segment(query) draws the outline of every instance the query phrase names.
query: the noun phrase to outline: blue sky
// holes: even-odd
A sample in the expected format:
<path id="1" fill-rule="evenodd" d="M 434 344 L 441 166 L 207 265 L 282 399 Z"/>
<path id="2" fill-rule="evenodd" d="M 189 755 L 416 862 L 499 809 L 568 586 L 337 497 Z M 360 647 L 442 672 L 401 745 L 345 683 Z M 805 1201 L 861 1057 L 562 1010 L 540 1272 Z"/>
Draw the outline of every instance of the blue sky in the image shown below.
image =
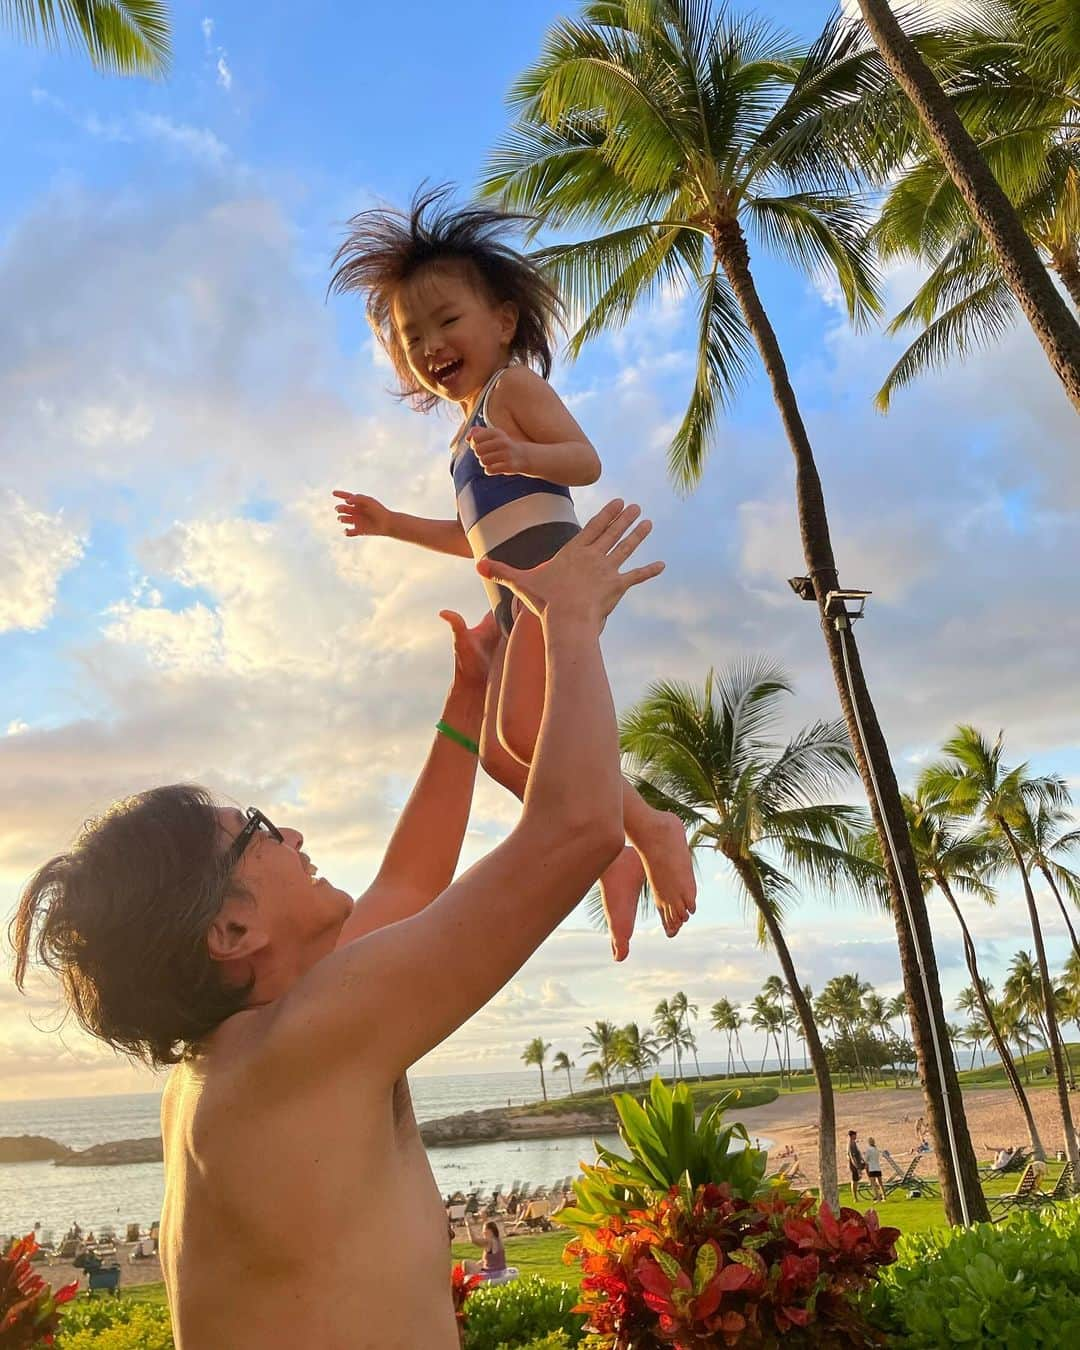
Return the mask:
<path id="1" fill-rule="evenodd" d="M 236 799 L 296 813 L 323 871 L 361 888 L 422 753 L 445 673 L 445 643 L 431 615 L 445 603 L 476 613 L 481 594 L 467 569 L 381 542 L 358 547 L 335 536 L 327 501 L 334 486 L 368 490 L 405 509 L 446 512 L 445 418 L 419 418 L 396 405 L 355 303 L 324 300 L 330 259 L 347 215 L 379 199 L 403 203 L 422 179 L 471 187 L 507 118 L 502 96 L 564 6 L 405 3 L 388 7 L 296 6 L 173 5 L 175 69 L 163 84 L 102 78 L 76 54 L 33 51 L 0 37 L 0 121 L 7 127 L 0 201 L 0 564 L 7 573 L 0 613 L 0 919 L 31 870 L 116 796 L 162 781 L 196 777 Z M 827 287 L 755 255 L 756 279 L 783 344 L 819 458 L 844 582 L 876 592 L 859 640 L 900 775 L 907 781 L 959 719 L 1008 730 L 1011 755 L 1080 780 L 1079 627 L 1072 582 L 1079 561 L 1080 472 L 1075 420 L 1027 331 L 903 394 L 886 420 L 869 403 L 897 348 L 879 334 L 851 334 Z M 554 377 L 602 452 L 606 475 L 584 507 L 616 492 L 646 501 L 668 573 L 617 616 L 605 641 L 617 697 L 626 703 L 659 675 L 701 680 L 707 668 L 758 652 L 783 661 L 798 683 L 790 725 L 833 713 L 835 701 L 811 609 L 792 602 L 784 578 L 802 571 L 786 450 L 766 383 L 756 375 L 721 430 L 702 489 L 681 501 L 664 480 L 663 451 L 690 387 L 691 319 L 675 301 L 635 320 Z M 647 924 L 628 967 L 612 971 L 603 939 L 573 918 L 486 1011 L 431 1058 L 430 1071 L 515 1064 L 524 1027 L 576 1047 L 580 1025 L 598 1016 L 645 1019 L 657 999 L 682 987 L 700 1002 L 750 997 L 774 966 L 754 945 L 729 883 L 704 866 L 702 912 L 674 945 Z M 121 1090 L 147 1082 L 69 1031 L 53 1039 L 46 985 L 27 1003 L 0 987 L 0 1093 L 19 1096 Z M 845 969 L 898 988 L 893 937 L 885 921 L 812 896 L 791 920 L 796 954 L 814 985 Z M 996 913 L 975 916 L 992 976 L 1025 940 L 1023 916 L 1007 887 Z M 513 806 L 489 787 L 480 792 L 466 854 L 475 858 L 513 824 Z M 948 992 L 965 984 L 954 935 L 942 917 L 939 955 Z M 826 5 L 757 5 L 810 36 Z M 886 279 L 892 312 L 909 297 L 915 274 L 900 268 Z M 1051 918 L 1051 952 L 1064 952 Z"/>

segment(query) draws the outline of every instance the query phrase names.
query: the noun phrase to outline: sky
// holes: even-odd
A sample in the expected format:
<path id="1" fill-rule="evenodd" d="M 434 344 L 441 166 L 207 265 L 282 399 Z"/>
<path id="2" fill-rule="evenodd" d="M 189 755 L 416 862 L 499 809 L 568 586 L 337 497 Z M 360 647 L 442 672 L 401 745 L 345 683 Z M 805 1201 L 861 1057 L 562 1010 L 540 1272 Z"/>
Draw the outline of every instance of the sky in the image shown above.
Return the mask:
<path id="1" fill-rule="evenodd" d="M 508 11 L 490 0 L 349 7 L 328 3 L 203 6 L 176 0 L 173 72 L 161 83 L 101 77 L 76 52 L 31 50 L 0 34 L 0 403 L 0 920 L 6 921 L 30 873 L 114 800 L 161 782 L 194 781 L 300 828 L 322 873 L 357 893 L 366 885 L 428 744 L 451 666 L 440 607 L 480 617 L 484 593 L 466 562 L 337 534 L 329 493 L 338 486 L 374 494 L 398 509 L 444 517 L 451 509 L 445 456 L 452 420 L 403 408 L 354 300 L 325 299 L 330 260 L 348 216 L 376 202 L 405 203 L 422 179 L 474 191 L 487 154 L 508 122 L 504 95 L 564 6 L 541 0 Z M 785 351 L 819 462 L 843 585 L 874 591 L 856 636 L 901 783 L 907 786 L 958 721 L 1006 734 L 1008 757 L 1080 782 L 1080 608 L 1080 449 L 1074 415 L 1027 328 L 899 395 L 885 418 L 871 398 L 901 348 L 879 332 L 853 333 L 830 286 L 755 251 L 754 274 Z M 626 707 L 659 677 L 701 682 L 708 671 L 754 655 L 780 661 L 796 685 L 786 716 L 790 729 L 838 711 L 814 610 L 794 599 L 785 580 L 804 571 L 794 511 L 791 460 L 766 383 L 757 371 L 719 431 L 701 487 L 681 498 L 665 478 L 665 450 L 693 380 L 692 307 L 671 296 L 552 376 L 603 457 L 602 481 L 577 495 L 583 513 L 615 494 L 643 502 L 656 524 L 650 552 L 668 562 L 663 578 L 629 597 L 607 626 L 605 649 L 618 705 Z M 726 872 L 703 857 L 698 915 L 673 943 L 648 919 L 625 966 L 611 965 L 607 942 L 578 910 L 484 1010 L 417 1067 L 420 1074 L 515 1068 L 534 1034 L 579 1058 L 585 1025 L 600 1017 L 647 1022 L 657 1001 L 682 988 L 704 1012 L 720 997 L 747 1002 L 776 969 Z M 0 1099 L 152 1090 L 157 1080 L 61 1022 L 56 987 L 42 977 L 19 996 L 5 973 L 0 988 Z M 795 963 L 813 987 L 851 970 L 889 994 L 901 987 L 892 922 L 839 896 L 807 895 L 788 920 Z M 1004 883 L 997 906 L 970 916 L 988 977 L 999 983 L 1011 954 L 1032 944 L 1017 886 Z M 463 860 L 479 858 L 513 827 L 517 805 L 492 784 L 479 787 Z M 942 986 L 950 1001 L 968 981 L 951 917 L 931 901 Z M 828 12 L 817 0 L 756 7 L 810 37 Z M 907 265 L 886 275 L 889 313 L 904 305 L 918 279 Z M 1052 962 L 1065 958 L 1062 928 L 1042 898 Z M 701 1021 L 701 1058 L 720 1058 L 723 1041 Z"/>

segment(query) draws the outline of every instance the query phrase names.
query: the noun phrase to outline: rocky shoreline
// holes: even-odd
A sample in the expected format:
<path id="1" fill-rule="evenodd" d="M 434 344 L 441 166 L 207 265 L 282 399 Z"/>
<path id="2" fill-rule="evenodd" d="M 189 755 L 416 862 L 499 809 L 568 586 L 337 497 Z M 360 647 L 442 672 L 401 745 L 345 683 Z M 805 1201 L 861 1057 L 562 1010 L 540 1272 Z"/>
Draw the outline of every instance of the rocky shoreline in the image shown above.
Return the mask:
<path id="1" fill-rule="evenodd" d="M 616 1129 L 615 1111 L 601 1116 L 584 1112 L 541 1114 L 518 1114 L 514 1109 L 490 1108 L 462 1113 L 422 1123 L 418 1128 L 426 1146 L 465 1145 L 480 1142 L 502 1142 L 606 1133 Z M 14 1163 L 48 1161 L 59 1167 L 109 1166 L 163 1162 L 163 1149 L 160 1137 L 113 1141 L 76 1150 L 44 1136 L 21 1135 L 13 1137 L 0 1137 L 0 1163 Z"/>
<path id="2" fill-rule="evenodd" d="M 419 1128 L 423 1143 L 428 1146 L 448 1146 L 481 1142 L 505 1142 L 534 1139 L 609 1133 L 616 1128 L 617 1120 L 614 1109 L 602 1115 L 583 1112 L 573 1112 L 517 1114 L 512 1108 L 490 1108 L 482 1111 L 470 1111 L 422 1123 Z"/>

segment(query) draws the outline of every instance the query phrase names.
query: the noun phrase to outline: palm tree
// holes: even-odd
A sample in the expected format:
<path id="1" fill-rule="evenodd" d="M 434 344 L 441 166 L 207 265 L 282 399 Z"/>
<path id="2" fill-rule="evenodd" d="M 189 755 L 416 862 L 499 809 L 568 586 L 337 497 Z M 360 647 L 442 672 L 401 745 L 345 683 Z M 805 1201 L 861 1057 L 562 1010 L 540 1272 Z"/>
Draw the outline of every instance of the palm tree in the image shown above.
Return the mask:
<path id="1" fill-rule="evenodd" d="M 926 769 L 921 780 L 933 798 L 948 803 L 955 811 L 979 817 L 989 835 L 1005 842 L 1021 878 L 1031 926 L 1042 989 L 1052 989 L 1040 919 L 1021 847 L 1014 831 L 1021 827 L 1026 813 L 1042 804 L 1054 809 L 1062 805 L 1066 790 L 1061 780 L 1049 776 L 1029 777 L 1023 764 L 1009 770 L 1003 763 L 1003 738 L 1001 733 L 992 745 L 972 726 L 960 726 L 943 748 L 947 760 Z M 1043 1013 L 1056 1080 L 1067 1155 L 1076 1174 L 1080 1175 L 1080 1158 L 1069 1098 L 1069 1085 L 1053 997 L 1046 999 Z"/>
<path id="2" fill-rule="evenodd" d="M 982 1066 L 986 1067 L 985 1054 L 982 1048 L 983 1043 L 989 1036 L 989 1030 L 982 1012 L 978 996 L 973 986 L 967 986 L 958 997 L 956 1003 L 957 1010 L 967 1014 L 969 1018 L 966 1028 L 967 1042 L 972 1048 L 972 1058 L 969 1068 L 974 1070 L 976 1055 L 981 1056 Z"/>
<path id="3" fill-rule="evenodd" d="M 543 1101 L 548 1101 L 543 1064 L 547 1051 L 551 1048 L 549 1043 L 545 1043 L 541 1037 L 537 1037 L 528 1043 L 521 1057 L 526 1065 L 539 1067 Z"/>
<path id="4" fill-rule="evenodd" d="M 596 1053 L 603 1070 L 602 1081 L 605 1087 L 609 1086 L 609 1070 L 613 1062 L 613 1054 L 617 1036 L 617 1030 L 612 1022 L 598 1019 L 594 1026 L 586 1028 L 588 1034 L 582 1048 L 583 1053 Z"/>
<path id="5" fill-rule="evenodd" d="M 607 1070 L 601 1060 L 594 1060 L 587 1068 L 584 1076 L 585 1082 L 600 1082 L 605 1089 L 608 1087 L 607 1076 Z"/>
<path id="6" fill-rule="evenodd" d="M 790 1085 L 791 1066 L 789 1033 L 790 1024 L 787 1014 L 785 987 L 781 978 L 775 974 L 766 978 L 763 987 L 763 992 L 767 994 L 769 998 L 776 1002 L 780 1010 L 784 1034 L 784 1054 L 781 1061 L 781 1078 L 782 1080 L 785 1061 Z"/>
<path id="7" fill-rule="evenodd" d="M 744 1020 L 737 1008 L 726 998 L 715 1003 L 710 1010 L 711 1025 L 716 1030 L 727 1035 L 727 1062 L 729 1074 L 734 1075 L 734 1057 L 732 1047 L 733 1038 L 745 1071 L 748 1076 L 751 1072 L 744 1055 L 739 1034 Z"/>
<path id="8" fill-rule="evenodd" d="M 569 1057 L 565 1051 L 560 1051 L 555 1056 L 552 1062 L 553 1068 L 565 1072 L 568 1080 L 568 1093 L 572 1096 L 574 1091 L 573 1087 L 571 1071 L 574 1066 L 574 1062 Z"/>
<path id="9" fill-rule="evenodd" d="M 781 1085 L 783 1081 L 783 1056 L 780 1048 L 779 1031 L 782 1025 L 782 1012 L 778 1005 L 764 993 L 756 995 L 752 1004 L 751 1025 L 765 1032 L 765 1047 L 759 1072 L 763 1076 L 771 1040 L 775 1042 L 780 1069 Z"/>
<path id="10" fill-rule="evenodd" d="M 660 1059 L 660 1049 L 654 1036 L 648 1029 L 642 1030 L 636 1022 L 630 1022 L 620 1031 L 619 1046 L 626 1067 L 637 1073 L 640 1082 L 644 1083 L 644 1071 Z"/>
<path id="11" fill-rule="evenodd" d="M 829 126 L 837 105 L 888 85 L 880 60 L 837 20 L 809 50 L 768 24 L 702 0 L 587 0 L 580 18 L 557 21 L 536 64 L 519 78 L 510 96 L 519 118 L 490 160 L 483 189 L 555 228 L 599 228 L 598 237 L 540 250 L 555 283 L 582 319 L 570 343 L 571 355 L 607 328 L 625 323 L 637 305 L 672 287 L 696 295 L 701 326 L 697 371 L 687 411 L 670 447 L 669 465 L 676 481 L 687 490 L 699 481 L 723 404 L 734 396 L 758 347 L 794 458 L 797 512 L 808 577 L 799 581 L 799 595 L 815 600 L 840 703 L 883 848 L 904 978 L 912 1006 L 914 1035 L 950 1220 L 986 1212 L 966 1122 L 955 1122 L 957 1177 L 953 1171 L 947 1101 L 957 1099 L 956 1075 L 947 1061 L 932 1071 L 933 1023 L 944 1038 L 944 1013 L 929 922 L 905 843 L 905 822 L 888 750 L 868 689 L 839 584 L 820 475 L 780 346 L 755 284 L 744 226 L 801 268 L 836 276 L 852 317 L 865 320 L 880 310 L 861 208 L 849 190 L 852 174 L 834 151 Z"/>
<path id="12" fill-rule="evenodd" d="M 1038 869 L 1051 890 L 1068 930 L 1074 953 L 1080 956 L 1080 943 L 1062 895 L 1064 890 L 1075 905 L 1080 903 L 1080 876 L 1062 863 L 1060 857 L 1073 851 L 1080 845 L 1080 829 L 1071 827 L 1072 814 L 1065 806 L 1051 807 L 1040 801 L 1034 811 L 1025 808 L 1020 817 L 1015 833 L 1029 871 Z M 1080 175 L 1077 176 L 1077 197 L 1080 204 Z M 1064 800 L 1071 805 L 1071 800 L 1066 792 Z"/>
<path id="13" fill-rule="evenodd" d="M 1049 41 L 1033 41 L 1029 0 L 971 0 L 964 10 L 951 18 L 945 41 L 946 59 L 937 65 L 949 96 L 994 175 L 1012 201 L 1029 238 L 1080 309 L 1080 200 L 1076 189 L 1080 158 L 1076 135 L 1080 113 L 1070 61 L 1053 55 Z M 1009 328 L 1019 308 L 995 256 L 938 154 L 908 117 L 909 133 L 896 139 L 874 174 L 891 185 L 872 233 L 882 256 L 914 258 L 932 269 L 915 297 L 890 324 L 890 332 L 913 322 L 924 329 L 893 368 L 877 398 L 884 410 L 893 392 L 927 366 L 941 364 L 954 352 L 963 355 L 972 345 L 991 342 Z"/>
<path id="14" fill-rule="evenodd" d="M 846 885 L 857 888 L 878 872 L 852 850 L 853 834 L 866 819 L 856 806 L 821 803 L 822 794 L 852 771 L 853 758 L 842 722 L 818 722 L 800 731 L 785 745 L 771 740 L 789 684 L 780 669 L 761 661 L 747 661 L 721 676 L 711 670 L 702 689 L 675 683 L 656 684 L 621 720 L 621 742 L 634 780 L 649 800 L 679 815 L 691 830 L 691 847 L 713 849 L 729 864 L 743 893 L 757 910 L 759 937 L 773 946 L 806 1037 L 820 1095 L 819 1161 L 824 1196 L 836 1202 L 835 1109 L 827 1060 L 783 932 L 784 912 L 795 897 L 794 872 L 832 892 Z"/>
<path id="15" fill-rule="evenodd" d="M 915 110 L 928 136 L 993 254 L 1002 275 L 1023 310 L 1075 408 L 1080 412 L 1080 328 L 1051 280 L 1011 201 L 995 178 L 958 113 L 894 15 L 887 0 L 857 0 L 866 25 L 885 62 Z"/>
<path id="16" fill-rule="evenodd" d="M 1031 1080 L 1031 1071 L 1025 1054 L 1037 1043 L 1031 1018 L 1020 1007 L 1006 998 L 999 1001 L 994 1001 L 992 1006 L 996 1024 L 1000 1029 L 1003 1038 L 1015 1044 L 1020 1054 L 1025 1080 L 1030 1086 Z"/>
<path id="17" fill-rule="evenodd" d="M 938 800 L 923 779 L 912 796 L 903 798 L 915 858 L 925 895 L 936 887 L 945 899 L 961 931 L 965 961 L 971 981 L 971 995 L 979 1010 L 1026 1123 L 1033 1156 L 1044 1161 L 1045 1153 L 1033 1113 L 1004 1035 L 999 1031 L 988 983 L 981 977 L 974 941 L 957 897 L 957 891 L 992 905 L 996 897 L 988 879 L 1000 871 L 1004 860 L 1001 845 L 983 831 L 964 834 L 957 829 L 957 816 L 950 811 L 947 801 Z"/>
<path id="18" fill-rule="evenodd" d="M 902 1033 L 905 1040 L 910 1040 L 906 1019 L 907 1013 L 907 1006 L 905 997 L 903 993 L 899 993 L 890 1000 L 887 1007 L 887 1014 L 890 1020 L 899 1018 L 901 1022 Z"/>
<path id="19" fill-rule="evenodd" d="M 687 1045 L 681 1017 L 668 1000 L 663 998 L 655 1007 L 653 1021 L 657 1035 L 657 1044 L 661 1050 L 671 1050 L 673 1055 L 672 1072 L 674 1081 L 681 1078 L 681 1065 L 682 1051 Z"/>
<path id="20" fill-rule="evenodd" d="M 850 1039 L 859 1075 L 866 1083 L 867 1076 L 860 1059 L 855 1031 L 863 1019 L 863 997 L 871 991 L 871 986 L 853 973 L 831 978 L 825 985 L 815 1007 L 819 1017 L 823 1014 L 830 1020 L 840 1025 L 841 1029 Z"/>
<path id="21" fill-rule="evenodd" d="M 158 76 L 165 73 L 172 59 L 167 6 L 160 0 L 0 0 L 0 25 L 16 31 L 27 41 L 56 45 L 62 31 L 71 42 L 84 48 L 92 63 L 103 71 L 124 75 Z"/>
<path id="22" fill-rule="evenodd" d="M 700 1064 L 698 1058 L 696 1040 L 689 1022 L 691 1018 L 696 1019 L 699 1014 L 699 1005 L 689 1003 L 686 993 L 680 990 L 672 998 L 670 1002 L 671 1009 L 679 1016 L 686 1033 L 686 1044 L 693 1054 L 698 1082 L 702 1079 Z"/>

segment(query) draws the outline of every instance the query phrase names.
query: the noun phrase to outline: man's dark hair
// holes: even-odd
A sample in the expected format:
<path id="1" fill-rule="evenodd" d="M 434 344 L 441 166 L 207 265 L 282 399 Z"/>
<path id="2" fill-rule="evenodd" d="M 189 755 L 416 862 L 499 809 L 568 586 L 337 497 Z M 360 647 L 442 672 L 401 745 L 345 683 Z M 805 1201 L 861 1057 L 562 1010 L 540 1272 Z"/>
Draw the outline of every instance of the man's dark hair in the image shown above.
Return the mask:
<path id="1" fill-rule="evenodd" d="M 391 359 L 403 398 L 425 413 L 440 402 L 438 396 L 419 385 L 409 367 L 406 352 L 392 322 L 392 303 L 399 287 L 424 269 L 462 274 L 494 303 L 513 302 L 519 313 L 510 355 L 526 364 L 534 364 L 546 380 L 552 367 L 552 333 L 564 315 L 561 301 L 536 264 L 503 240 L 529 217 L 473 206 L 455 210 L 446 200 L 451 189 L 445 186 L 417 193 L 408 212 L 383 207 L 364 211 L 348 220 L 349 233 L 335 254 L 331 293 L 357 292 L 365 297 L 367 317 L 379 341 Z"/>
<path id="2" fill-rule="evenodd" d="M 199 786 L 175 785 L 150 790 L 117 804 L 105 815 L 86 824 L 69 852 L 58 855 L 42 866 L 25 888 L 8 932 L 15 954 L 15 983 L 21 991 L 32 955 L 60 977 L 69 1009 L 88 1032 L 119 1050 L 154 1067 L 180 1062 L 201 1038 L 245 1005 L 252 986 L 228 986 L 207 948 L 207 931 L 227 894 L 238 889 L 229 879 L 230 862 L 221 840 L 219 819 L 212 796 Z"/>

